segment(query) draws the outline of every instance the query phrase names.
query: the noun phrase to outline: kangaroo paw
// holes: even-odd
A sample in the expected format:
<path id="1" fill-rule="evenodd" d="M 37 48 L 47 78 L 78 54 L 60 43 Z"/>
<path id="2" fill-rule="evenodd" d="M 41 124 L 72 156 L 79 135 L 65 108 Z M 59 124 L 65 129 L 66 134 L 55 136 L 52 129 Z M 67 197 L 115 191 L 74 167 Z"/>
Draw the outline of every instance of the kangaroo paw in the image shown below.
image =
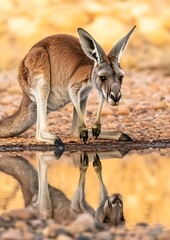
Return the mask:
<path id="1" fill-rule="evenodd" d="M 100 134 L 101 130 L 97 128 L 94 128 L 93 126 L 92 131 L 92 136 L 95 137 L 96 140 L 97 138 Z"/>
<path id="2" fill-rule="evenodd" d="M 98 123 L 94 123 L 92 129 L 92 136 L 95 137 L 96 140 L 99 135 L 100 135 L 101 131 L 101 124 L 97 122 Z"/>
<path id="3" fill-rule="evenodd" d="M 85 153 L 81 155 L 80 162 L 80 169 L 86 169 L 88 167 L 89 163 L 88 155 Z"/>
<path id="4" fill-rule="evenodd" d="M 88 129 L 84 127 L 79 127 L 79 131 L 80 139 L 83 139 L 84 143 L 85 145 L 88 139 Z"/>
<path id="5" fill-rule="evenodd" d="M 100 169 L 101 171 L 102 167 L 101 162 L 97 153 L 94 157 L 93 165 L 94 169 L 97 169 L 95 170 Z"/>

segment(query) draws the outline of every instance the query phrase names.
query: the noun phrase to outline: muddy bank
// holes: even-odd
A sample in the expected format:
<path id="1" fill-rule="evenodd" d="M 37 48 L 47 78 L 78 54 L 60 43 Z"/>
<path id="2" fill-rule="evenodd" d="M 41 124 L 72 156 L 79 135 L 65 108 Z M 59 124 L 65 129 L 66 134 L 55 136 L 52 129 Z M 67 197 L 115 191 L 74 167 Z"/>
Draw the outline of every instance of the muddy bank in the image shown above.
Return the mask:
<path id="1" fill-rule="evenodd" d="M 127 153 L 132 150 L 154 149 L 161 148 L 159 149 L 166 148 L 170 148 L 170 141 L 169 139 L 165 140 L 153 141 L 127 141 L 126 143 L 123 141 L 118 142 L 114 141 L 106 140 L 92 140 L 87 143 L 89 144 L 86 144 L 79 142 L 67 139 L 65 143 L 63 143 L 63 146 L 59 146 L 44 144 L 20 143 L 19 145 L 18 143 L 14 144 L 9 143 L 8 145 L 6 144 L 0 146 L 0 152 L 10 152 L 15 151 L 13 152 L 30 151 L 54 151 L 59 154 L 65 151 L 74 152 L 80 151 L 91 152 L 96 152 L 100 151 L 101 152 L 118 150 L 123 153 L 121 154 L 123 155 Z"/>

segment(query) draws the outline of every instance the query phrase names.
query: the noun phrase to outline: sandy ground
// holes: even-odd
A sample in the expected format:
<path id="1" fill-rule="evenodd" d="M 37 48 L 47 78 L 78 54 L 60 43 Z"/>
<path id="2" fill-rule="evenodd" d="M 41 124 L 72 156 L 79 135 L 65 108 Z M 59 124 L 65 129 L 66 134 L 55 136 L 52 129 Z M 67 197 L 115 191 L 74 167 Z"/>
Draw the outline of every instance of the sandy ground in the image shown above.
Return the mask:
<path id="1" fill-rule="evenodd" d="M 107 102 L 103 107 L 101 119 L 102 125 L 102 130 L 119 130 L 129 135 L 134 141 L 149 141 L 166 139 L 170 139 L 170 76 L 165 74 L 162 71 L 148 70 L 144 72 L 134 73 L 131 72 L 127 73 L 123 81 L 122 90 L 122 94 L 123 96 L 120 104 L 116 107 L 110 106 Z M 0 120 L 14 113 L 18 109 L 22 96 L 22 92 L 17 80 L 17 74 L 10 72 L 1 72 L 0 75 Z M 72 143 L 82 144 L 83 142 L 77 138 L 72 138 L 70 135 L 72 116 L 72 104 L 70 103 L 63 108 L 56 112 L 49 113 L 49 126 L 50 132 L 60 136 L 63 142 L 71 144 Z M 32 128 L 19 136 L 12 138 L 0 138 L 0 146 L 12 144 L 27 145 L 34 144 L 38 145 L 42 143 L 35 141 L 35 125 Z M 86 122 L 89 129 L 91 128 L 96 114 L 98 102 L 97 90 L 92 90 L 88 101 Z M 95 140 L 91 139 L 87 144 L 95 144 Z"/>

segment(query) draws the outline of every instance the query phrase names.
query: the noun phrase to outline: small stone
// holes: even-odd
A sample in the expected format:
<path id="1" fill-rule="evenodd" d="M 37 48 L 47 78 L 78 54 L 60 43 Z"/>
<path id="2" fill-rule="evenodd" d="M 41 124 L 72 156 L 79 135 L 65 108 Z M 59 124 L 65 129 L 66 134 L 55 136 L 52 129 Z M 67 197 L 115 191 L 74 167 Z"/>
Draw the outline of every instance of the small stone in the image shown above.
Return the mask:
<path id="1" fill-rule="evenodd" d="M 15 227 L 19 229 L 23 232 L 23 231 L 27 231 L 28 229 L 28 228 L 27 224 L 23 221 L 20 220 L 15 222 Z"/>
<path id="2" fill-rule="evenodd" d="M 82 214 L 78 216 L 76 220 L 74 220 L 67 228 L 66 226 L 66 230 L 72 234 L 80 233 L 88 230 L 93 230 L 94 228 L 94 221 L 93 217 L 89 214 L 85 213 L 86 214 Z"/>
<path id="3" fill-rule="evenodd" d="M 50 225 L 46 228 L 45 228 L 43 232 L 45 236 L 47 236 L 51 238 L 55 238 L 59 235 L 69 235 L 69 232 L 65 230 L 65 229 L 60 226 L 62 225 L 56 224 L 55 223 Z"/>
<path id="4" fill-rule="evenodd" d="M 59 237 L 56 238 L 56 240 L 73 240 L 73 238 L 67 235 L 61 234 L 57 236 Z"/>
<path id="5" fill-rule="evenodd" d="M 22 236 L 21 231 L 18 229 L 14 229 L 12 228 L 8 230 L 1 235 L 1 239 L 4 240 L 22 240 L 23 239 Z"/>
<path id="6" fill-rule="evenodd" d="M 31 240 L 35 239 L 34 236 L 34 234 L 30 232 L 24 232 L 23 235 L 23 239 L 26 240 Z M 37 238 L 37 240 L 38 240 L 38 239 Z"/>
<path id="7" fill-rule="evenodd" d="M 8 212 L 3 214 L 2 216 L 5 217 L 9 216 L 10 217 L 15 219 L 19 219 L 26 220 L 35 218 L 35 217 L 31 211 L 25 208 L 26 209 L 20 209 L 12 210 Z"/>
<path id="8" fill-rule="evenodd" d="M 130 113 L 130 109 L 128 107 L 121 105 L 118 107 L 118 114 L 124 115 L 128 115 Z"/>
<path id="9" fill-rule="evenodd" d="M 105 107 L 104 107 L 102 111 L 102 115 L 101 113 L 102 116 L 113 115 L 113 110 L 109 108 Z"/>
<path id="10" fill-rule="evenodd" d="M 88 232 L 84 232 L 84 233 L 79 235 L 76 239 L 77 240 L 92 240 L 93 238 L 93 237 L 92 233 Z"/>
<path id="11" fill-rule="evenodd" d="M 30 221 L 29 220 L 29 224 L 33 227 L 33 229 L 43 228 L 46 227 L 46 221 L 44 220 L 38 219 L 34 219 Z"/>
<path id="12" fill-rule="evenodd" d="M 166 102 L 162 102 L 164 101 L 156 103 L 153 105 L 153 107 L 155 110 L 167 108 L 167 106 Z"/>
<path id="13" fill-rule="evenodd" d="M 111 240 L 112 238 L 112 237 L 111 233 L 107 231 L 107 233 L 105 230 L 104 232 L 100 232 L 96 234 L 96 238 L 99 240 Z"/>

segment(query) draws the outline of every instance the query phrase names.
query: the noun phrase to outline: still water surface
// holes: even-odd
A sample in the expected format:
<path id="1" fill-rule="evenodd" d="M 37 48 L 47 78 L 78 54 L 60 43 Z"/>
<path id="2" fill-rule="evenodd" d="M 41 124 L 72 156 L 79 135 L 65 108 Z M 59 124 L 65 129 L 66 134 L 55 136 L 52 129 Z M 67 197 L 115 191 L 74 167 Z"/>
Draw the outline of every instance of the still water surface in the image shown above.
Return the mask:
<path id="1" fill-rule="evenodd" d="M 166 227 L 170 227 L 170 149 L 153 149 L 142 151 L 132 151 L 126 154 L 117 150 L 114 152 L 98 152 L 98 161 L 100 158 L 100 171 L 102 169 L 102 179 L 109 195 L 113 193 L 120 193 L 123 198 L 123 209 L 127 227 L 134 226 L 137 222 L 156 223 L 160 223 Z M 75 153 L 70 153 L 66 152 L 56 158 L 53 152 L 25 152 L 21 153 L 0 153 L 0 214 L 7 210 L 24 207 L 25 201 L 29 206 L 31 197 L 36 197 L 37 192 L 36 191 L 38 182 L 37 172 L 39 164 L 38 162 L 42 158 L 46 165 L 47 169 L 47 179 L 49 184 L 55 188 L 59 189 L 63 193 L 71 200 L 77 188 L 80 175 L 80 162 L 82 165 L 83 153 L 79 152 Z M 96 157 L 96 153 L 87 153 L 86 160 L 86 164 L 87 170 L 85 178 L 85 196 L 87 203 L 95 209 L 99 206 L 100 198 L 100 185 L 93 162 Z M 36 196 L 33 196 L 35 189 Z M 42 166 L 41 171 L 45 171 Z M 23 196 L 22 189 L 24 193 L 24 199 Z"/>

